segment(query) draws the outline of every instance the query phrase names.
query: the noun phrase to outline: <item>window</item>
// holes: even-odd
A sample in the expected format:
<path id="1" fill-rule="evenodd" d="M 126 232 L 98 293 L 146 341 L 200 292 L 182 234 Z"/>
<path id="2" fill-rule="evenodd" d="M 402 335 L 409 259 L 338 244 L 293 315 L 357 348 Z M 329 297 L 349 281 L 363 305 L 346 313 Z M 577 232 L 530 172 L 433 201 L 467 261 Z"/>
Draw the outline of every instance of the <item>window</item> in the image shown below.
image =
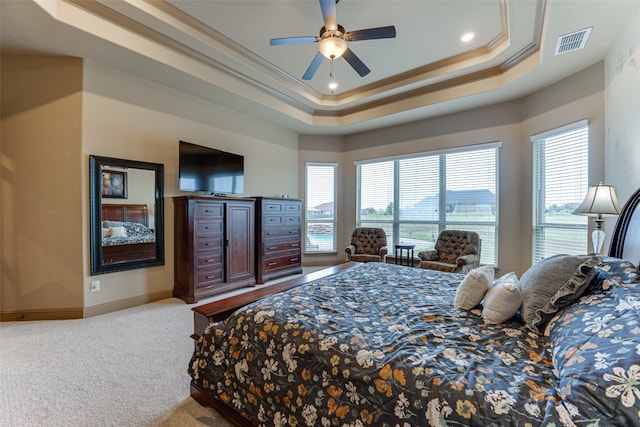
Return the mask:
<path id="1" fill-rule="evenodd" d="M 409 156 L 356 163 L 358 178 L 358 203 L 357 222 L 359 226 L 382 227 L 387 234 L 389 245 L 403 243 L 416 245 L 415 252 L 433 248 L 440 231 L 447 229 L 463 229 L 477 232 L 481 239 L 481 263 L 486 264 L 497 264 L 497 235 L 498 231 L 497 208 L 497 170 L 499 142 L 434 153 L 425 153 Z"/>
<path id="2" fill-rule="evenodd" d="M 305 219 L 305 234 L 306 238 L 305 249 L 306 253 L 336 252 L 336 232 L 337 228 L 335 211 L 336 205 L 336 177 L 337 163 L 306 163 L 306 194 L 305 198 L 307 209 Z"/>
<path id="3" fill-rule="evenodd" d="M 549 256 L 561 253 L 579 254 L 587 252 L 588 233 L 587 228 L 587 217 L 571 214 L 582 201 L 588 189 L 588 121 L 583 121 L 531 137 L 534 153 L 533 226 L 533 238 L 532 259 L 533 263 Z"/>

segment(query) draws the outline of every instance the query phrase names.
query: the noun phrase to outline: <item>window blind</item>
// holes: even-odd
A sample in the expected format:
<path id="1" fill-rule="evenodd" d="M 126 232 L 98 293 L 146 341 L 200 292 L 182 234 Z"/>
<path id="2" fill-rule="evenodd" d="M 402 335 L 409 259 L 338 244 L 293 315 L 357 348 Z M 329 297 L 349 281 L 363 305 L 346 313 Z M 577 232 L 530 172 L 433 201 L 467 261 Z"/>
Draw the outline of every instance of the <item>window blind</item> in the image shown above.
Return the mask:
<path id="1" fill-rule="evenodd" d="M 337 228 L 335 211 L 336 205 L 336 177 L 337 163 L 306 163 L 306 193 L 305 198 L 306 204 L 305 227 L 305 252 L 336 252 L 336 232 Z"/>
<path id="2" fill-rule="evenodd" d="M 376 226 L 384 228 L 387 234 L 389 245 L 403 243 L 416 245 L 416 253 L 421 250 L 432 249 L 440 231 L 447 229 L 464 229 L 478 232 L 482 239 L 481 262 L 493 264 L 497 263 L 497 159 L 499 142 L 470 148 L 419 154 L 412 156 L 404 155 L 399 157 L 356 163 L 358 174 L 358 226 Z"/>
<path id="3" fill-rule="evenodd" d="M 588 122 L 582 121 L 575 124 L 532 137 L 534 151 L 533 232 L 532 262 L 534 263 L 549 256 L 561 253 L 582 254 L 587 252 L 587 217 L 571 214 L 582 201 L 588 189 Z"/>

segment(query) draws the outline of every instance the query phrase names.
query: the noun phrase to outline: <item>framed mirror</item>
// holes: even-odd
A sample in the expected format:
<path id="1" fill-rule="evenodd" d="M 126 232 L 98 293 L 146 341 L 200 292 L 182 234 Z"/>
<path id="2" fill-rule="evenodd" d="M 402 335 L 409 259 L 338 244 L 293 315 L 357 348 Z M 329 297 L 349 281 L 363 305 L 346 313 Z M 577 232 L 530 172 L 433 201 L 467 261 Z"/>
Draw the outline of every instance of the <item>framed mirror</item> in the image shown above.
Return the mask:
<path id="1" fill-rule="evenodd" d="M 90 251 L 91 275 L 164 265 L 164 165 L 153 163 L 96 156 L 90 155 Z"/>

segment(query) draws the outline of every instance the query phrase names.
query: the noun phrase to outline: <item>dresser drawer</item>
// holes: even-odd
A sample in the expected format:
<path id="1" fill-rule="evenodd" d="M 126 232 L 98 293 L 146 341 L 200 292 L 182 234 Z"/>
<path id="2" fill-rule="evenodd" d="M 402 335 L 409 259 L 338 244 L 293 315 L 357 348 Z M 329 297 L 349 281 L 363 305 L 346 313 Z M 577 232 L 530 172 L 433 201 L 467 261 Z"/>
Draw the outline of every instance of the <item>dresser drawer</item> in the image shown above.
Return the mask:
<path id="1" fill-rule="evenodd" d="M 300 227 L 291 227 L 284 226 L 277 228 L 265 228 L 264 233 L 264 241 L 276 238 L 291 237 L 298 237 L 299 239 L 300 233 Z"/>
<path id="2" fill-rule="evenodd" d="M 196 252 L 208 251 L 223 248 L 223 235 L 214 235 L 212 236 L 208 236 L 196 237 L 195 242 L 195 248 Z"/>
<path id="3" fill-rule="evenodd" d="M 203 289 L 213 287 L 218 284 L 224 281 L 224 275 L 222 269 L 217 270 L 197 272 L 197 279 L 194 287 L 200 291 Z"/>
<path id="4" fill-rule="evenodd" d="M 195 219 L 204 218 L 223 218 L 223 205 L 215 203 L 197 203 L 195 206 Z"/>
<path id="5" fill-rule="evenodd" d="M 263 215 L 267 215 L 271 213 L 282 213 L 283 211 L 283 204 L 280 202 L 264 202 L 263 207 Z"/>
<path id="6" fill-rule="evenodd" d="M 296 212 L 296 213 L 300 214 L 301 210 L 301 204 L 299 203 L 294 203 L 296 204 L 290 203 L 285 203 L 285 213 L 289 214 L 292 213 Z"/>
<path id="7" fill-rule="evenodd" d="M 200 220 L 195 222 L 195 232 L 198 236 L 203 235 L 218 234 L 222 234 L 224 225 L 222 221 L 217 221 L 213 220 L 213 221 Z"/>
<path id="8" fill-rule="evenodd" d="M 263 254 L 268 255 L 277 252 L 285 251 L 290 250 L 300 250 L 300 240 L 295 240 L 293 241 L 266 242 L 263 245 Z"/>
<path id="9" fill-rule="evenodd" d="M 297 226 L 301 224 L 301 217 L 298 215 L 285 215 L 284 220 L 284 224 L 289 225 L 295 225 Z"/>
<path id="10" fill-rule="evenodd" d="M 220 250 L 215 251 L 203 253 L 197 255 L 195 261 L 196 262 L 195 266 L 197 270 L 202 271 L 207 270 L 222 269 L 223 261 L 223 252 L 224 251 Z"/>
<path id="11" fill-rule="evenodd" d="M 292 251 L 291 253 L 273 258 L 265 258 L 262 263 L 264 272 L 267 272 L 275 270 L 284 268 L 288 268 L 292 266 L 296 266 L 300 264 L 300 251 Z"/>
<path id="12" fill-rule="evenodd" d="M 265 227 L 272 226 L 280 226 L 284 224 L 285 222 L 285 218 L 281 215 L 265 215 L 263 220 L 263 224 Z"/>

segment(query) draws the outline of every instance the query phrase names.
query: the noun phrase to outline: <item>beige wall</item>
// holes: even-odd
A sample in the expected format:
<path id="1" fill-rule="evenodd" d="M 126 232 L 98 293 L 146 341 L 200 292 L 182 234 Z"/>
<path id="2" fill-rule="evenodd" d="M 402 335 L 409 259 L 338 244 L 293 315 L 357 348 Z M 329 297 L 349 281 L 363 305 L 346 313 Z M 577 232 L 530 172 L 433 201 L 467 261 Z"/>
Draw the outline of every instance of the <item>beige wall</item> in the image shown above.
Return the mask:
<path id="1" fill-rule="evenodd" d="M 349 170 L 349 166 L 344 162 L 344 136 L 322 136 L 300 135 L 299 140 L 299 173 L 298 180 L 300 197 L 305 198 L 305 163 L 310 162 L 338 163 L 336 174 L 337 186 L 336 202 L 335 211 L 337 216 L 337 236 L 343 236 L 352 231 L 345 213 L 350 211 L 345 206 L 349 193 L 344 185 L 345 179 L 345 171 Z M 346 255 L 343 250 L 345 243 L 338 237 L 337 247 L 338 252 L 334 254 L 303 254 L 303 264 L 307 266 L 330 265 L 344 262 Z M 306 212 L 306 203 L 302 207 Z"/>
<path id="2" fill-rule="evenodd" d="M 605 182 L 615 186 L 618 197 L 622 204 L 640 185 L 640 2 L 635 2 L 635 13 L 631 14 L 626 27 L 621 29 L 617 42 L 612 46 L 606 58 L 605 87 L 606 139 L 605 148 L 606 152 L 605 175 Z M 605 223 L 609 235 L 614 221 L 608 218 Z"/>
<path id="3" fill-rule="evenodd" d="M 585 119 L 589 120 L 589 185 L 595 185 L 604 180 L 604 64 L 600 62 L 566 79 L 524 99 L 523 106 L 522 140 L 529 148 L 523 151 L 521 169 L 523 178 L 521 191 L 524 196 L 522 200 L 523 206 L 523 233 L 528 232 L 527 239 L 523 239 L 521 249 L 523 268 L 530 264 L 531 256 L 532 202 L 533 175 L 532 168 L 532 153 L 530 136 L 571 123 Z M 608 248 L 609 240 L 607 235 L 603 248 Z M 593 251 L 591 239 L 588 239 L 589 251 Z M 589 221 L 590 233 L 595 222 Z"/>
<path id="4" fill-rule="evenodd" d="M 0 308 L 5 319 L 30 318 L 78 317 L 97 314 L 170 296 L 173 286 L 173 211 L 172 196 L 185 194 L 177 190 L 178 158 L 178 143 L 180 139 L 245 155 L 245 194 L 273 196 L 287 194 L 298 197 L 298 140 L 297 135 L 193 97 L 90 61 L 62 58 L 2 56 L 2 267 Z M 165 164 L 165 266 L 92 276 L 89 275 L 89 215 L 88 160 L 90 154 Z M 101 291 L 93 293 L 88 291 L 91 280 L 101 280 Z"/>
<path id="5" fill-rule="evenodd" d="M 85 292 L 84 306 L 94 312 L 107 311 L 113 306 L 129 300 L 136 303 L 147 296 L 153 299 L 170 296 L 173 286 L 173 196 L 186 194 L 178 190 L 178 141 L 183 140 L 240 154 L 245 156 L 245 195 L 278 196 L 285 193 L 297 198 L 298 156 L 298 142 L 296 134 L 264 124 L 191 96 L 121 72 L 88 60 L 85 65 L 83 117 L 83 148 L 84 166 L 87 171 L 89 154 L 144 161 L 165 164 L 165 266 L 94 276 L 101 281 L 101 291 L 96 293 Z M 85 269 L 85 289 L 92 278 Z M 88 249 L 85 253 L 85 265 L 88 265 Z M 88 219 L 88 209 L 84 215 Z"/>
<path id="6" fill-rule="evenodd" d="M 2 205 L 0 226 L 2 230 L 1 257 L 0 306 L 4 317 L 31 319 L 36 311 L 51 317 L 81 317 L 83 304 L 84 241 L 86 234 L 84 224 L 83 181 L 81 148 L 82 80 L 82 60 L 68 58 L 3 56 L 1 69 L 2 113 L 1 139 L 2 169 L 1 193 Z"/>
<path id="7" fill-rule="evenodd" d="M 356 222 L 356 174 L 355 161 L 501 141 L 503 145 L 499 153 L 499 221 L 498 266 L 502 274 L 513 270 L 520 274 L 530 266 L 531 250 L 531 211 L 532 185 L 531 181 L 532 159 L 531 135 L 585 118 L 590 120 L 591 159 L 590 168 L 594 179 L 600 179 L 603 173 L 602 162 L 604 117 L 603 106 L 603 64 L 599 63 L 569 78 L 522 99 L 417 122 L 344 137 L 343 153 L 334 153 L 333 158 L 340 159 L 342 179 L 339 186 L 342 190 L 339 201 L 341 222 L 339 231 L 338 246 L 339 253 L 331 257 L 325 257 L 322 261 L 340 262 L 345 259 L 343 249 Z M 326 151 L 319 153 L 317 148 L 323 139 L 306 137 L 300 143 L 301 169 L 305 160 L 313 160 L 317 157 L 332 158 Z M 342 146 L 335 144 L 336 152 Z"/>

